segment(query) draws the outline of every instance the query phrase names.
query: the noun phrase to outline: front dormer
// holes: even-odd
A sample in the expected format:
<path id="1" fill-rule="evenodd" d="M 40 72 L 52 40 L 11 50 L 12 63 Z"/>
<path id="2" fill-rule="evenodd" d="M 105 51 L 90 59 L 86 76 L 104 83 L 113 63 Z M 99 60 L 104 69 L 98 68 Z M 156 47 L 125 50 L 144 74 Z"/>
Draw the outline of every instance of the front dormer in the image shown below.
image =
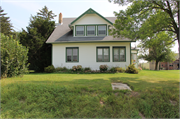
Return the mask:
<path id="1" fill-rule="evenodd" d="M 104 36 L 108 36 L 108 30 L 109 26 L 113 25 L 113 23 L 108 20 L 98 13 L 92 9 L 91 8 L 89 9 L 73 21 L 69 24 L 69 26 L 73 31 L 73 37 L 93 37 Z"/>

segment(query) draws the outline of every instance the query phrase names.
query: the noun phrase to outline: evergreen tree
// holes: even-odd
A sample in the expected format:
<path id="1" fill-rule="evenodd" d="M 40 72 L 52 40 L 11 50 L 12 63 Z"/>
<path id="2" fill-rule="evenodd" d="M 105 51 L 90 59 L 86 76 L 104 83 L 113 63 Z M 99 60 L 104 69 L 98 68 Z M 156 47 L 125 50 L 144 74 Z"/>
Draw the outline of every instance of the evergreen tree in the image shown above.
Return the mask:
<path id="1" fill-rule="evenodd" d="M 23 29 L 19 36 L 20 38 L 20 42 L 25 46 L 29 48 L 28 57 L 28 61 L 30 64 L 29 69 L 34 70 L 37 72 L 41 72 L 44 71 L 44 67 L 51 65 L 51 44 L 47 44 L 45 43 L 46 41 L 49 37 L 55 28 L 55 23 L 54 21 L 50 21 L 50 19 L 45 19 L 36 15 L 38 16 L 31 16 L 30 21 L 30 23 L 26 30 Z"/>
<path id="2" fill-rule="evenodd" d="M 7 36 L 13 35 L 13 31 L 12 27 L 13 27 L 11 24 L 9 19 L 11 18 L 4 16 L 8 14 L 6 13 L 4 13 L 3 14 L 4 10 L 3 11 L 0 5 L 0 25 L 1 29 L 0 27 L 0 32 L 4 34 L 5 35 L 9 35 Z"/>
<path id="3" fill-rule="evenodd" d="M 49 20 L 54 19 L 54 17 L 58 16 L 56 15 L 51 11 L 48 11 L 48 9 L 45 5 L 43 9 L 42 7 L 42 10 L 39 10 L 38 14 L 37 12 L 37 16 L 44 19 L 48 19 Z"/>

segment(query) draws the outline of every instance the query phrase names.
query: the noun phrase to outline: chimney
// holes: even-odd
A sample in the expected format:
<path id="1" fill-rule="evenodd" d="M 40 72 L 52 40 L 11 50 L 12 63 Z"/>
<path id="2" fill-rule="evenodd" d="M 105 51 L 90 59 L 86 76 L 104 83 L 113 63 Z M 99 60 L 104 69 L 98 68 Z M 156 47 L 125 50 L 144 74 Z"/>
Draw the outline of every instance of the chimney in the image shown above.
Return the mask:
<path id="1" fill-rule="evenodd" d="M 60 13 L 59 16 L 59 24 L 62 24 L 63 22 L 62 13 Z"/>

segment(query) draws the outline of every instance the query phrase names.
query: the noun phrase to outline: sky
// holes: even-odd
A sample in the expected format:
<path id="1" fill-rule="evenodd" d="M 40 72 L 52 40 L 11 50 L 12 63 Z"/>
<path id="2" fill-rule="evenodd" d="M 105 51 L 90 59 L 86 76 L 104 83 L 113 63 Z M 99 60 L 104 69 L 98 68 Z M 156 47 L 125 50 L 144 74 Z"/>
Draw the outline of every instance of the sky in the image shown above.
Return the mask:
<path id="1" fill-rule="evenodd" d="M 58 17 L 59 13 L 61 12 L 64 18 L 73 17 L 77 17 L 81 15 L 83 13 L 90 8 L 94 9 L 94 10 L 100 14 L 105 17 L 114 17 L 114 11 L 117 12 L 119 12 L 119 10 L 124 10 L 128 7 L 126 6 L 121 6 L 117 4 L 111 3 L 107 0 L 0 0 L 0 5 L 4 11 L 4 13 L 8 13 L 7 14 L 6 16 L 10 17 L 11 22 L 14 28 L 14 30 L 19 31 L 21 31 L 22 27 L 24 29 L 26 29 L 26 26 L 28 26 L 31 15 L 34 16 L 38 14 L 36 13 L 40 10 L 45 6 L 47 6 L 49 10 L 53 10 L 51 11 L 56 15 L 58 16 L 53 19 L 57 24 L 58 22 Z M 178 53 L 178 42 L 175 42 L 175 44 L 171 51 Z M 134 43 L 132 43 L 132 45 L 133 47 L 138 45 L 138 42 Z"/>

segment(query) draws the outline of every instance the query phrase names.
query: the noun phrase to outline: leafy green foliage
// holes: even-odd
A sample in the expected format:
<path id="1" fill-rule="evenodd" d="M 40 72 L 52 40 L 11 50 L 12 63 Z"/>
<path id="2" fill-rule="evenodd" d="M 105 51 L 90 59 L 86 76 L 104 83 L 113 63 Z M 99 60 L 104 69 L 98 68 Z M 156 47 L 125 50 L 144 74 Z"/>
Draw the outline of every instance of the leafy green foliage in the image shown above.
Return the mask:
<path id="1" fill-rule="evenodd" d="M 55 70 L 54 66 L 52 65 L 49 66 L 44 68 L 44 71 L 47 73 L 53 73 Z"/>
<path id="2" fill-rule="evenodd" d="M 47 44 L 45 43 L 46 41 L 49 37 L 55 28 L 55 22 L 50 20 L 41 18 L 36 16 L 31 16 L 30 21 L 30 23 L 28 27 L 27 26 L 27 31 L 23 29 L 19 36 L 20 38 L 20 42 L 25 46 L 29 48 L 28 56 L 28 61 L 30 64 L 29 68 L 32 70 L 34 70 L 37 72 L 42 72 L 44 71 L 44 67 L 51 65 L 51 44 Z"/>
<path id="3" fill-rule="evenodd" d="M 27 66 L 28 67 L 27 61 L 28 59 L 27 52 L 28 54 L 28 49 L 20 44 L 18 39 L 13 39 L 11 35 L 11 37 L 6 36 L 3 34 L 1 34 L 1 77 L 10 77 L 14 76 L 23 75 L 23 74 L 28 72 Z"/>
<path id="4" fill-rule="evenodd" d="M 127 9 L 125 11 L 121 10 L 120 11 L 119 13 L 115 12 L 115 15 L 117 18 L 116 22 L 115 20 L 114 28 L 110 30 L 110 33 L 116 37 L 125 37 L 129 38 L 133 40 L 139 40 L 137 39 L 145 40 L 150 37 L 151 37 L 156 33 L 163 31 L 166 31 L 171 33 L 173 37 L 174 38 L 170 40 L 173 42 L 177 40 L 178 40 L 179 43 L 179 22 L 178 17 L 180 16 L 179 13 L 180 8 L 179 7 L 179 1 L 173 0 L 122 0 L 110 0 L 108 1 L 113 2 L 120 5 L 129 5 Z"/>
<path id="5" fill-rule="evenodd" d="M 142 58 L 148 61 L 149 61 L 155 60 L 156 62 L 155 67 L 156 71 L 157 69 L 158 62 L 171 62 L 173 61 L 175 57 L 175 53 L 172 52 L 170 48 L 172 48 L 172 44 L 169 43 L 172 41 L 172 37 L 168 34 L 164 32 L 159 32 L 161 33 L 156 34 L 152 37 L 149 39 L 144 40 L 140 43 L 139 47 L 142 48 L 141 55 L 140 54 L 139 58 Z M 145 52 L 145 51 L 149 50 L 149 53 Z"/>
<path id="6" fill-rule="evenodd" d="M 108 67 L 107 65 L 100 65 L 99 67 L 100 71 L 107 71 Z"/>
<path id="7" fill-rule="evenodd" d="M 138 74 L 138 69 L 135 68 L 134 64 L 130 64 L 125 71 L 127 73 L 131 73 Z"/>
<path id="8" fill-rule="evenodd" d="M 4 16 L 8 14 L 6 13 L 2 13 L 5 11 L 3 10 L 2 9 L 0 5 L 0 23 L 1 29 L 0 27 L 0 32 L 7 36 L 13 35 L 12 29 L 13 31 L 12 27 L 13 27 L 10 22 L 9 17 Z"/>

